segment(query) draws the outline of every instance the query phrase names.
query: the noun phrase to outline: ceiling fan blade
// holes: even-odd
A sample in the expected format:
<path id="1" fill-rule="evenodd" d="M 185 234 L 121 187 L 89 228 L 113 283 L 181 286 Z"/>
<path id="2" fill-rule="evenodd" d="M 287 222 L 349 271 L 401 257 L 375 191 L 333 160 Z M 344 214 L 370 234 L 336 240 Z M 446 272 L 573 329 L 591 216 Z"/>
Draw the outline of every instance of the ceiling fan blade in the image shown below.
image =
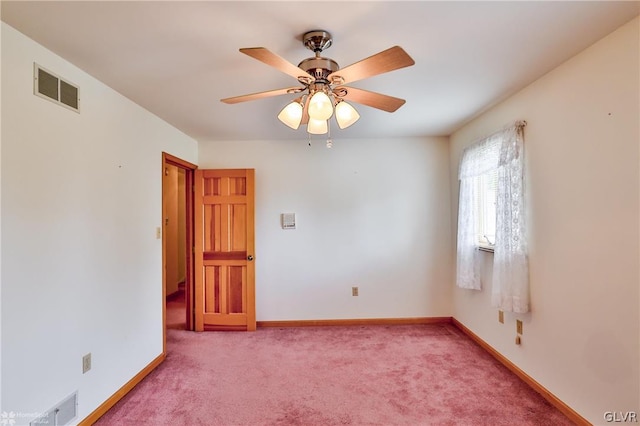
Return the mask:
<path id="1" fill-rule="evenodd" d="M 296 66 L 274 53 L 263 47 L 256 47 L 252 48 L 242 48 L 238 50 L 243 53 L 249 56 L 275 68 L 282 72 L 291 76 L 297 79 L 301 78 L 313 81 L 312 77 L 307 72 Z"/>
<path id="2" fill-rule="evenodd" d="M 415 61 L 399 46 L 395 46 L 388 49 L 334 72 L 328 76 L 328 80 L 332 82 L 337 78 L 342 78 L 334 84 L 344 84 L 356 81 L 402 68 L 414 65 Z"/>
<path id="3" fill-rule="evenodd" d="M 288 94 L 298 93 L 305 89 L 300 87 L 289 87 L 291 88 L 286 88 L 267 91 L 244 95 L 222 99 L 221 98 L 221 102 L 228 104 L 232 104 L 249 101 L 260 99 L 268 97 L 276 96 Z"/>
<path id="4" fill-rule="evenodd" d="M 337 91 L 346 90 L 346 94 L 342 98 L 346 100 L 365 105 L 389 112 L 394 112 L 407 102 L 403 99 L 402 99 L 378 93 L 350 87 L 341 86 L 335 89 Z"/>

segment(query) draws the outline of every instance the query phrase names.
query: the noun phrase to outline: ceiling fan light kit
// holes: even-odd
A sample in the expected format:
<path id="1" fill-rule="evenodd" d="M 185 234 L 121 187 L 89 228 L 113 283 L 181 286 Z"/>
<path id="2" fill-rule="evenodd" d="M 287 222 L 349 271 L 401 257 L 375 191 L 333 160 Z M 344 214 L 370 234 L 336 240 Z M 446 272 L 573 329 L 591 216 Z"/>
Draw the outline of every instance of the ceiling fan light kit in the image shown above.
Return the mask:
<path id="1" fill-rule="evenodd" d="M 298 129 L 302 119 L 303 113 L 303 106 L 300 100 L 295 100 L 289 104 L 284 107 L 278 115 L 278 119 L 283 123 L 294 130 Z"/>
<path id="2" fill-rule="evenodd" d="M 322 135 L 328 133 L 328 124 L 327 120 L 323 120 L 319 119 L 310 118 L 307 127 L 307 131 L 309 134 Z"/>
<path id="3" fill-rule="evenodd" d="M 322 91 L 318 91 L 313 94 L 309 100 L 309 104 L 308 111 L 310 118 L 318 120 L 328 120 L 333 114 L 333 106 L 331 100 L 328 95 Z"/>
<path id="4" fill-rule="evenodd" d="M 281 122 L 292 129 L 297 130 L 301 124 L 306 124 L 307 133 L 317 135 L 327 134 L 329 130 L 328 120 L 334 115 L 340 129 L 344 129 L 354 124 L 360 117 L 359 113 L 348 101 L 391 112 L 395 111 L 406 102 L 402 99 L 364 90 L 349 87 L 343 85 L 359 80 L 413 65 L 414 61 L 401 47 L 395 46 L 341 69 L 334 60 L 320 56 L 323 51 L 332 45 L 333 40 L 329 32 L 322 30 L 314 30 L 303 34 L 303 45 L 313 51 L 316 56 L 302 60 L 297 67 L 264 47 L 240 48 L 241 52 L 277 69 L 295 78 L 303 87 L 293 87 L 222 99 L 224 103 L 233 104 L 277 95 L 302 93 L 302 95 L 285 106 L 277 116 Z"/>
<path id="5" fill-rule="evenodd" d="M 340 129 L 346 128 L 355 123 L 360 117 L 360 116 L 353 106 L 352 106 L 345 101 L 341 101 L 336 104 L 335 108 L 336 120 Z"/>

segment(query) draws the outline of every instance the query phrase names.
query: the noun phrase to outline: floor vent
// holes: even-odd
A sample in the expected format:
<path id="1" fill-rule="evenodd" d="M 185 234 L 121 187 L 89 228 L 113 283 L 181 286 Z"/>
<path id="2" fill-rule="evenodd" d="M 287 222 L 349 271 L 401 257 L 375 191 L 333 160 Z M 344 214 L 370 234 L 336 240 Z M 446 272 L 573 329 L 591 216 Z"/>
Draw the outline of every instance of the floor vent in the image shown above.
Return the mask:
<path id="1" fill-rule="evenodd" d="M 42 414 L 37 418 L 30 422 L 30 426 L 40 426 L 44 425 L 55 426 L 61 426 L 70 424 L 71 421 L 77 417 L 77 406 L 78 402 L 77 397 L 77 391 L 76 391 L 60 403 L 55 407 Z"/>
<path id="2" fill-rule="evenodd" d="M 76 86 L 64 80 L 57 75 L 45 69 L 37 64 L 34 64 L 34 94 L 45 99 L 49 100 L 73 110 L 79 113 L 79 88 Z"/>

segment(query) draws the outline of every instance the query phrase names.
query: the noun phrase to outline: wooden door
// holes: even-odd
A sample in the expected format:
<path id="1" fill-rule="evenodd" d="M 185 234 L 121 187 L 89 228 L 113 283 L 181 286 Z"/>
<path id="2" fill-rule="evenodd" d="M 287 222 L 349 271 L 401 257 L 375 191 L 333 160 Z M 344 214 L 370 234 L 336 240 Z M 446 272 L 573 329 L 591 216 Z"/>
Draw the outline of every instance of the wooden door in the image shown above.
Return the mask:
<path id="1" fill-rule="evenodd" d="M 195 230 L 195 331 L 212 330 L 247 330 L 252 331 L 256 329 L 255 308 L 254 221 L 254 169 L 234 169 L 230 170 L 196 170 L 194 202 Z"/>

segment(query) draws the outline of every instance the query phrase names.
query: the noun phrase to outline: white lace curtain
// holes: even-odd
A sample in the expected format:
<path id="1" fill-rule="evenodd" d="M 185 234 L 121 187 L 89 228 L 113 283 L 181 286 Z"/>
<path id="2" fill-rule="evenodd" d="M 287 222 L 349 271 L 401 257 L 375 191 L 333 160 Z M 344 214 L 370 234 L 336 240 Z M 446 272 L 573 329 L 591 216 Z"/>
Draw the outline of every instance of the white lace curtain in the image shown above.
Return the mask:
<path id="1" fill-rule="evenodd" d="M 492 306 L 506 311 L 523 313 L 529 310 L 528 251 L 527 247 L 523 178 L 524 167 L 523 148 L 523 127 L 527 123 L 520 121 L 470 146 L 463 152 L 459 169 L 460 188 L 457 245 L 457 267 L 456 284 L 462 288 L 481 290 L 480 254 L 478 248 L 477 233 L 478 219 L 474 202 L 477 198 L 477 187 L 474 183 L 474 178 L 495 170 L 497 171 L 496 230 L 493 263 Z"/>

